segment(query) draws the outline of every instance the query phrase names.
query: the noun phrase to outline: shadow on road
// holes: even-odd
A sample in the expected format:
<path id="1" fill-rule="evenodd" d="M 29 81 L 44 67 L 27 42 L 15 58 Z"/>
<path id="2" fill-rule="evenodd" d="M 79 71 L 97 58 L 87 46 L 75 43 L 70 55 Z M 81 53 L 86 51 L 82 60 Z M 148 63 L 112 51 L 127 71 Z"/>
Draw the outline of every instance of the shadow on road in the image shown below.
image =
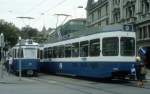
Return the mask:
<path id="1" fill-rule="evenodd" d="M 91 85 L 92 84 L 94 84 L 92 85 L 101 83 L 108 84 L 115 84 L 120 85 L 133 87 L 137 87 L 137 81 L 130 80 L 124 79 L 117 79 L 103 78 L 104 79 L 100 78 L 90 78 L 84 77 L 74 76 L 66 75 L 62 75 L 58 74 L 60 75 L 52 74 L 51 75 L 53 76 L 67 78 L 76 79 L 80 80 L 89 81 Z M 150 89 L 150 87 L 148 86 L 143 87 L 146 89 Z M 50 75 L 48 74 L 39 74 L 39 77 L 43 75 Z M 146 80 L 145 83 L 147 83 Z"/>

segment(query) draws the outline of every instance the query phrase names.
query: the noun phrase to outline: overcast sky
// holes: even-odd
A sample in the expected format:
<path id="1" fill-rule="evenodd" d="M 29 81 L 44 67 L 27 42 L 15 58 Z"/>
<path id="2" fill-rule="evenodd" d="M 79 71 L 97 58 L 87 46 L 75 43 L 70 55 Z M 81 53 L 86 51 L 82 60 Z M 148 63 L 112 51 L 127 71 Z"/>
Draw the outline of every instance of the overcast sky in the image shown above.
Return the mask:
<path id="1" fill-rule="evenodd" d="M 86 13 L 85 8 L 86 8 L 87 0 L 0 0 L 0 19 L 5 19 L 6 21 L 14 23 L 17 27 L 21 28 L 22 26 L 29 25 L 40 30 L 45 24 L 46 28 L 50 27 L 55 28 L 56 26 L 56 22 L 57 20 L 55 15 L 53 14 L 65 14 L 72 15 L 67 19 L 78 18 L 84 18 L 86 17 Z M 15 18 L 21 16 L 25 16 L 32 17 L 36 18 L 34 20 L 20 19 Z M 63 23 L 64 17 L 59 17 L 59 24 Z M 78 6 L 83 6 L 83 8 L 78 8 Z M 43 14 L 45 15 L 42 15 Z"/>

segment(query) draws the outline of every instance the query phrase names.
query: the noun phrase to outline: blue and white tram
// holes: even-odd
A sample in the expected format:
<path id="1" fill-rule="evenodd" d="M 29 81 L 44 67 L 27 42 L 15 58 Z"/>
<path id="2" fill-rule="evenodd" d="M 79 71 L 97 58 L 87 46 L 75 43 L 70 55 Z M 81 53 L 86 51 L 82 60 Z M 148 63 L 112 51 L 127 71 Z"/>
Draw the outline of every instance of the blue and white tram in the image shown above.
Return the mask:
<path id="1" fill-rule="evenodd" d="M 21 68 L 22 74 L 33 76 L 33 75 L 36 76 L 37 76 L 38 70 L 38 64 L 39 60 L 37 56 L 38 52 L 38 43 L 32 42 L 34 41 L 27 39 L 29 40 L 25 40 L 25 42 L 21 44 L 21 46 L 20 48 L 18 43 L 15 47 L 14 47 L 11 49 L 13 60 L 11 67 L 12 72 L 16 74 L 17 76 L 19 73 L 19 65 L 21 59 Z"/>
<path id="2" fill-rule="evenodd" d="M 135 49 L 136 49 L 135 45 L 135 32 L 125 31 L 113 31 L 109 32 L 103 32 L 76 38 L 62 41 L 45 45 L 44 50 L 45 56 L 44 54 L 45 59 L 45 63 L 47 63 L 46 67 L 47 67 L 49 73 L 64 74 L 78 76 L 89 77 L 96 78 L 117 77 L 122 77 L 131 76 L 131 68 L 136 64 L 135 57 L 136 52 Z"/>

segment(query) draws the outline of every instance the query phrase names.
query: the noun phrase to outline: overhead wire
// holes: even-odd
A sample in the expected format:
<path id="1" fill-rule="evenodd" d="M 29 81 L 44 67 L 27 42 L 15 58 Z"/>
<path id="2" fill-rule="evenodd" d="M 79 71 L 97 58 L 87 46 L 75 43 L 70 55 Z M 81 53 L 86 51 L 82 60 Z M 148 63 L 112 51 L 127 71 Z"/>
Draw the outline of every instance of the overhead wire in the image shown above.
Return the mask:
<path id="1" fill-rule="evenodd" d="M 57 9 L 55 8 L 61 5 L 67 1 L 68 0 L 61 0 L 63 1 L 59 2 L 55 5 L 44 12 L 42 13 L 46 13 L 54 9 Z"/>
<path id="2" fill-rule="evenodd" d="M 45 14 L 43 15 L 48 14 L 49 14 L 49 11 L 51 11 L 55 9 L 59 6 L 65 3 L 67 0 L 63 0 L 59 2 L 45 11 L 40 13 L 40 14 L 36 19 L 36 20 L 40 20 L 38 19 L 43 16 L 40 15 Z"/>
<path id="3" fill-rule="evenodd" d="M 29 14 L 35 10 L 36 9 L 40 7 L 38 6 L 40 6 L 48 1 L 49 0 L 41 0 L 39 3 L 32 7 L 23 14 Z"/>
<path id="4" fill-rule="evenodd" d="M 42 15 L 49 14 L 49 11 L 51 11 L 55 9 L 59 6 L 60 6 L 68 0 L 63 0 L 59 2 L 53 6 L 43 12 L 40 13 L 38 17 L 35 17 L 34 21 L 36 20 L 40 20 L 38 19 L 42 17 Z M 38 6 L 40 6 L 49 0 L 41 0 L 40 2 L 25 12 L 24 15 L 27 14 L 29 14 L 38 8 L 40 7 Z"/>

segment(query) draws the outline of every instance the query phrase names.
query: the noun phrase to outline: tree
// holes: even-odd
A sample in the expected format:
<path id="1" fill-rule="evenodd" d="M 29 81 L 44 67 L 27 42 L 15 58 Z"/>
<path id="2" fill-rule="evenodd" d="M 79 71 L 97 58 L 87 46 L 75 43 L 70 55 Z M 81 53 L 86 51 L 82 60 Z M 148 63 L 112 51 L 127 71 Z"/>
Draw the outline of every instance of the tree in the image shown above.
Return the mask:
<path id="1" fill-rule="evenodd" d="M 10 47 L 14 46 L 17 42 L 19 34 L 19 32 L 18 34 L 19 30 L 14 24 L 6 22 L 7 21 L 1 20 L 0 21 L 0 33 L 3 33 L 5 37 L 6 46 L 5 50 L 6 49 L 9 47 Z"/>
<path id="2" fill-rule="evenodd" d="M 32 39 L 33 37 L 37 37 L 38 35 L 38 30 L 35 28 L 33 28 L 27 25 L 27 26 L 22 28 L 20 34 L 21 32 L 21 37 L 24 39 Z"/>

